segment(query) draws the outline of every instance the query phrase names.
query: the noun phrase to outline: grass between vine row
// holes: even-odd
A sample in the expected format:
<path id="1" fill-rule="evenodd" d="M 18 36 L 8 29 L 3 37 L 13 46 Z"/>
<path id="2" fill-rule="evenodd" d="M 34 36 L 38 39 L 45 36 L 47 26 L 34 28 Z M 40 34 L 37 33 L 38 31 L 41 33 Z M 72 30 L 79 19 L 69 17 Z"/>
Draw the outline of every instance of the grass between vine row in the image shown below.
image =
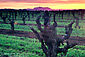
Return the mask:
<path id="1" fill-rule="evenodd" d="M 41 47 L 41 43 L 37 40 L 39 39 L 32 39 L 24 37 L 11 36 L 7 35 L 0 34 L 0 56 L 5 55 L 11 56 L 14 57 L 45 57 L 45 55 L 42 50 Z M 85 46 L 79 45 L 78 45 L 74 47 L 69 49 L 68 52 L 66 56 L 62 53 L 60 53 L 59 52 L 58 57 L 84 57 L 85 55 Z M 63 47 L 62 45 L 61 47 Z"/>
<path id="2" fill-rule="evenodd" d="M 79 28 L 74 28 L 75 23 L 73 26 L 73 30 L 71 36 L 74 36 L 85 37 L 85 31 L 84 33 L 85 29 L 83 28 L 77 29 Z M 29 26 L 27 25 L 15 25 L 14 28 L 15 26 L 15 30 L 22 31 L 32 32 Z M 60 35 L 65 35 L 65 28 L 63 26 L 62 28 L 60 27 L 55 28 L 57 29 L 57 34 Z M 11 28 L 10 24 L 0 24 L 0 29 L 11 29 Z M 40 32 L 37 28 L 37 26 L 32 26 L 33 28 L 39 32 Z M 42 26 L 42 28 L 43 28 L 43 27 Z"/>

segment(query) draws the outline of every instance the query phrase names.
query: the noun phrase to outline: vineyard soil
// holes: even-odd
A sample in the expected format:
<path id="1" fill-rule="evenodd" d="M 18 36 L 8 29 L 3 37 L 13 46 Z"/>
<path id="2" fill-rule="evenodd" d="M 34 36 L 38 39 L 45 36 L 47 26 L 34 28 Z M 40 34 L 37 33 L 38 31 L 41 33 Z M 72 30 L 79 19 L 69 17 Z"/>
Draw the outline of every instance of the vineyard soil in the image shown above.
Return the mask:
<path id="1" fill-rule="evenodd" d="M 11 31 L 7 29 L 0 29 L 0 34 L 9 35 L 17 36 L 22 37 L 35 38 L 36 38 L 35 34 L 32 32 L 20 31 L 16 31 L 16 29 L 14 33 L 11 33 Z M 77 43 L 79 45 L 85 45 L 85 40 L 84 42 L 85 38 L 85 37 L 78 37 L 72 36 L 67 40 L 71 43 Z M 63 35 L 58 35 L 60 37 Z"/>

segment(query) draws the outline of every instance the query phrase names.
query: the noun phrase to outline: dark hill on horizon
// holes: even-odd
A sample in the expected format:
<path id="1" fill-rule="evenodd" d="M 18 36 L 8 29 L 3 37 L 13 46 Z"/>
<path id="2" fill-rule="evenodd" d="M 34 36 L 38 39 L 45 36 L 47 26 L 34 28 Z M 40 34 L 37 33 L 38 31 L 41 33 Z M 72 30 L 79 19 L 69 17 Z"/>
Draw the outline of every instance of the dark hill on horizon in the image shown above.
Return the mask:
<path id="1" fill-rule="evenodd" d="M 29 9 L 26 10 L 34 10 L 32 11 L 38 10 L 36 11 L 45 10 L 43 11 L 47 10 L 50 11 L 55 10 L 48 7 L 36 7 L 32 9 L 27 8 Z"/>

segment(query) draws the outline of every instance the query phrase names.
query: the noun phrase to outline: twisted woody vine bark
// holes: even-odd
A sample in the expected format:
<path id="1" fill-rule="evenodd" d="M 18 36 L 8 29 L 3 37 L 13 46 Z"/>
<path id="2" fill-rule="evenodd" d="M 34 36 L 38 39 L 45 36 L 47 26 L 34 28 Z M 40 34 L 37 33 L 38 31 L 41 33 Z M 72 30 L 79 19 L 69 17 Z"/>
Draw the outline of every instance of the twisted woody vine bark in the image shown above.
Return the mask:
<path id="1" fill-rule="evenodd" d="M 68 41 L 66 41 L 67 45 L 65 46 L 63 47 L 65 48 L 59 48 L 60 44 L 64 45 L 63 42 L 64 40 L 69 39 L 70 35 L 71 35 L 72 31 L 73 30 L 72 25 L 75 21 L 71 22 L 69 25 L 65 26 L 65 36 L 59 37 L 57 36 L 57 32 L 56 28 L 58 24 L 57 23 L 55 20 L 55 13 L 53 17 L 54 17 L 53 21 L 54 19 L 54 23 L 52 25 L 47 23 L 50 23 L 49 19 L 50 21 L 50 17 L 48 15 L 46 16 L 45 14 L 44 19 L 44 29 L 42 29 L 40 21 L 41 15 L 37 17 L 36 21 L 38 30 L 40 30 L 40 33 L 37 32 L 34 28 L 30 27 L 33 32 L 34 32 L 38 39 L 41 44 L 41 47 L 46 56 L 47 57 L 57 57 L 57 54 L 63 52 L 66 56 L 66 54 L 68 51 L 68 49 L 74 47 L 76 44 L 77 43 L 71 44 L 70 45 Z M 45 13 L 47 13 L 46 11 Z"/>

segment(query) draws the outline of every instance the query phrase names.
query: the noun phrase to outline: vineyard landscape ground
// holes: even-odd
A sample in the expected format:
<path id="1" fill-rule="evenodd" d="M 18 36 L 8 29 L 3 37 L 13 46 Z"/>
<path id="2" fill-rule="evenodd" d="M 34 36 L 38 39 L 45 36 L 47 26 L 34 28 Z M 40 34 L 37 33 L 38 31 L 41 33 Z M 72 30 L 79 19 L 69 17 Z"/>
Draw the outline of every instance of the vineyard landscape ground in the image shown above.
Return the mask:
<path id="1" fill-rule="evenodd" d="M 14 25 L 15 29 L 14 28 L 15 32 L 14 33 L 10 33 L 11 29 L 10 31 L 11 27 L 9 23 L 5 24 L 4 24 L 2 19 L 0 17 L 0 56 L 4 56 L 5 54 L 5 56 L 14 57 L 45 57 L 45 55 L 42 50 L 41 45 L 41 44 L 38 40 L 35 35 L 31 30 L 29 26 L 31 26 L 36 29 L 39 33 L 39 30 L 37 29 L 36 22 L 34 21 L 30 21 L 32 20 L 28 21 L 29 20 L 24 21 L 27 23 L 25 25 L 21 24 L 24 22 L 22 20 L 18 20 L 18 16 L 19 17 L 18 15 L 17 20 L 14 21 L 18 24 L 16 24 Z M 79 26 L 81 26 L 81 28 L 74 28 L 75 24 L 73 26 L 73 30 L 71 36 L 68 40 L 70 43 L 76 43 L 79 45 L 73 46 L 75 47 L 69 49 L 66 55 L 62 54 L 64 53 L 60 53 L 59 52 L 58 57 L 85 57 L 85 20 L 80 20 L 79 21 Z M 67 20 L 66 16 L 65 19 L 58 19 L 56 16 L 56 20 L 58 24 L 57 31 L 58 36 L 66 35 L 65 34 L 65 30 L 64 26 L 67 25 L 72 21 L 74 20 Z M 34 17 L 35 18 L 29 17 L 33 20 L 33 19 L 35 20 L 37 17 L 36 16 Z M 43 20 L 42 19 L 41 24 L 43 24 Z M 63 47 L 62 45 L 59 47 Z M 65 45 L 67 44 L 65 43 L 64 43 Z M 52 21 L 51 24 L 53 23 Z M 84 18 L 85 19 L 85 15 Z M 69 18 L 71 18 L 70 16 Z"/>

